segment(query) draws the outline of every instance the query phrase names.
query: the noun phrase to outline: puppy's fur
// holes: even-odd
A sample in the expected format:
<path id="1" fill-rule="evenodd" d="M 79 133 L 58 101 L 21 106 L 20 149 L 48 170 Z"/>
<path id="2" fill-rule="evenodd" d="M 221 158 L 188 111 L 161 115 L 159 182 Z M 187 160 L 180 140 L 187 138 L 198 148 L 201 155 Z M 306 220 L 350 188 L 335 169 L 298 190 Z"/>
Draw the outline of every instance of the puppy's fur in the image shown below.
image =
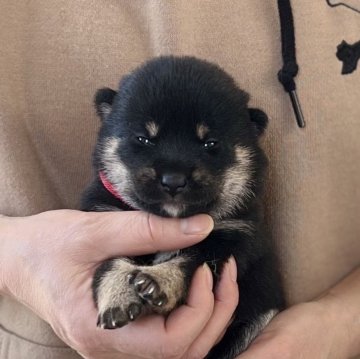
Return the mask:
<path id="1" fill-rule="evenodd" d="M 237 87 L 232 78 L 216 65 L 190 57 L 160 57 L 146 63 L 121 80 L 118 92 L 106 88 L 98 91 L 95 100 L 97 112 L 102 121 L 94 156 L 95 179 L 83 195 L 82 209 L 87 211 L 144 210 L 161 216 L 184 217 L 206 212 L 215 219 L 215 229 L 202 243 L 179 251 L 132 258 L 116 258 L 108 260 L 97 269 L 93 284 L 94 297 L 99 311 L 98 325 L 107 329 L 120 327 L 140 316 L 150 313 L 166 314 L 186 300 L 187 290 L 194 271 L 205 262 L 211 266 L 216 280 L 224 264 L 232 254 L 237 263 L 240 300 L 232 322 L 222 340 L 208 353 L 208 358 L 232 358 L 243 351 L 270 320 L 284 305 L 282 290 L 269 238 L 264 229 L 260 201 L 266 157 L 257 143 L 267 124 L 267 116 L 260 110 L 247 108 L 249 95 Z"/>

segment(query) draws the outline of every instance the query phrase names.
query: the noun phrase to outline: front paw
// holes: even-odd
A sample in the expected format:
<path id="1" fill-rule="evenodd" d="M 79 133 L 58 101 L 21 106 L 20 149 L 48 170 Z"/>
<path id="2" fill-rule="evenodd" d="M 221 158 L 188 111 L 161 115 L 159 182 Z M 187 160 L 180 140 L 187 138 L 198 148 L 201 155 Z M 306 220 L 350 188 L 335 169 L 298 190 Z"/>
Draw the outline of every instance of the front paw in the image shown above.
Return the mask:
<path id="1" fill-rule="evenodd" d="M 99 312 L 98 321 L 97 325 L 102 328 L 107 329 L 112 329 L 119 328 L 134 320 L 140 316 L 152 313 L 162 313 L 166 311 L 162 310 L 165 305 L 168 301 L 166 294 L 162 292 L 159 283 L 151 275 L 136 269 L 131 271 L 122 273 L 110 271 L 104 274 L 97 289 L 97 301 Z"/>
<path id="2" fill-rule="evenodd" d="M 141 304 L 137 303 L 132 303 L 127 306 L 122 305 L 113 307 L 111 306 L 103 312 L 99 313 L 98 317 L 97 326 L 103 329 L 113 329 L 120 328 L 125 325 L 130 321 L 135 320 L 141 313 Z"/>
<path id="3" fill-rule="evenodd" d="M 150 275 L 138 270 L 134 270 L 129 276 L 129 284 L 132 285 L 135 291 L 140 298 L 152 307 L 154 306 L 160 308 L 164 306 L 168 301 L 167 296 L 161 289 L 155 278 Z"/>
<path id="4" fill-rule="evenodd" d="M 128 260 L 119 258 L 105 262 L 96 272 L 93 284 L 94 296 L 99 311 L 98 326 L 105 329 L 113 329 L 121 327 L 141 316 L 154 313 L 166 315 L 172 310 L 185 298 L 186 292 L 184 284 L 184 275 L 179 265 L 182 261 L 178 259 L 152 266 L 137 266 Z"/>

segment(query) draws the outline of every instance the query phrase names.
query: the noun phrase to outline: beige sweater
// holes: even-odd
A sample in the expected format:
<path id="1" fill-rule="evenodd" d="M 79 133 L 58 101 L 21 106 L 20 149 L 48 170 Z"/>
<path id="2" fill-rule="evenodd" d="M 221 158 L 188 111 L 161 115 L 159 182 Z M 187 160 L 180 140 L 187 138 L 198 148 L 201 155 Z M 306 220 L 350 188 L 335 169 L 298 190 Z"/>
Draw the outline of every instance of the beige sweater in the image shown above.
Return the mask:
<path id="1" fill-rule="evenodd" d="M 0 0 L 0 213 L 13 216 L 30 214 L 57 208 L 77 208 L 80 193 L 91 176 L 90 156 L 99 124 L 92 106 L 93 93 L 101 86 L 116 87 L 120 77 L 146 59 L 161 54 L 190 54 L 218 63 L 235 78 L 239 85 L 252 94 L 251 105 L 264 109 L 270 117 L 270 124 L 263 144 L 271 162 L 266 197 L 268 222 L 278 246 L 289 303 L 311 299 L 339 280 L 360 263 L 360 69 L 347 76 L 341 75 L 341 64 L 335 55 L 337 46 L 343 39 L 352 44 L 360 39 L 360 14 L 342 6 L 331 9 L 324 0 L 293 1 L 298 58 L 300 72 L 297 78 L 298 92 L 307 124 L 304 130 L 296 126 L 289 98 L 277 80 L 277 72 L 282 65 L 279 23 L 276 0 L 196 0 L 192 1 L 124 0 L 50 0 L 16 1 Z M 55 336 L 47 325 L 24 307 L 6 298 L 0 298 L 0 359 L 66 359 L 79 357 Z"/>

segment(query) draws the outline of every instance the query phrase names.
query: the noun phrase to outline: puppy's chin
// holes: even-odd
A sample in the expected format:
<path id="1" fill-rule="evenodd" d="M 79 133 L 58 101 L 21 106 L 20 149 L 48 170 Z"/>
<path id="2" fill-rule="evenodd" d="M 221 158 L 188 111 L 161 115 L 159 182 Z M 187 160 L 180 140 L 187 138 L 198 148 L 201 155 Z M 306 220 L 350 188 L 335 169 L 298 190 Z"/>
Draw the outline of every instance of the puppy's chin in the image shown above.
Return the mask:
<path id="1" fill-rule="evenodd" d="M 159 216 L 166 217 L 184 217 L 188 216 L 188 205 L 174 201 L 162 202 L 155 202 L 157 203 L 151 202 L 151 203 L 140 200 L 135 200 L 136 208 Z"/>
<path id="2" fill-rule="evenodd" d="M 134 201 L 136 204 L 138 209 L 146 211 L 162 217 L 187 217 L 198 214 L 203 213 L 210 213 L 215 205 L 215 199 L 210 202 L 206 203 L 195 202 L 188 202 L 183 200 L 177 199 L 175 196 L 175 199 L 169 200 L 169 199 L 161 201 L 145 201 L 138 198 Z"/>

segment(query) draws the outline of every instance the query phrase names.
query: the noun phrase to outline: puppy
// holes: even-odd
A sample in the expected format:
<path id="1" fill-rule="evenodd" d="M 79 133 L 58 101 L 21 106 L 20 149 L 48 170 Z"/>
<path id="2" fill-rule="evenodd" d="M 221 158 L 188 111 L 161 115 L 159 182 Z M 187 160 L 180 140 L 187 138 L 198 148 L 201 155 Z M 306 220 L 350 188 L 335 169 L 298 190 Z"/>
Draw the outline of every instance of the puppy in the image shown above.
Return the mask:
<path id="1" fill-rule="evenodd" d="M 212 268 L 215 280 L 221 272 L 224 263 L 233 255 L 237 263 L 240 300 L 232 321 L 223 338 L 208 354 L 208 358 L 232 358 L 246 349 L 250 343 L 284 305 L 283 294 L 269 237 L 264 228 L 260 201 L 266 158 L 257 141 L 267 126 L 267 116 L 260 110 L 248 108 L 249 95 L 238 88 L 233 79 L 216 65 L 191 57 L 170 57 L 156 58 L 139 67 L 121 80 L 118 92 L 107 88 L 99 90 L 95 97 L 96 110 L 102 122 L 93 158 L 95 178 L 82 197 L 82 209 L 88 211 L 141 210 L 168 217 L 185 217 L 200 213 L 209 213 L 215 221 L 215 228 L 204 241 L 187 249 L 138 257 L 109 259 L 97 269 L 93 283 L 94 298 L 99 312 L 98 325 L 106 329 L 118 328 L 139 317 L 151 313 L 167 314 L 186 300 L 189 284 L 195 270 L 206 261 Z"/>

